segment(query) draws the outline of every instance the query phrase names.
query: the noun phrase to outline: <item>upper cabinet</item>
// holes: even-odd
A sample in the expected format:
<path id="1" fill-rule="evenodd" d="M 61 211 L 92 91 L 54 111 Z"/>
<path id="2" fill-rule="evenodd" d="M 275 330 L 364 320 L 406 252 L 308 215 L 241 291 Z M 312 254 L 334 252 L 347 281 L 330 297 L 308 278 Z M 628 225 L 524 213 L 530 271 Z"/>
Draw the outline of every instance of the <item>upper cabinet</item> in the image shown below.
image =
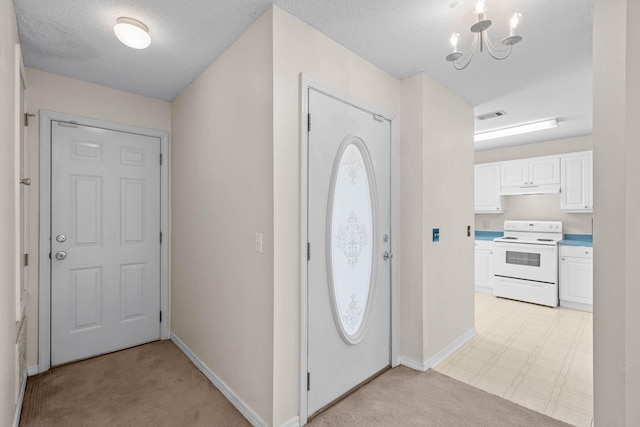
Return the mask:
<path id="1" fill-rule="evenodd" d="M 557 193 L 560 191 L 560 158 L 556 156 L 551 157 L 544 157 L 523 159 L 501 162 L 501 194 L 505 195 L 526 194 Z"/>
<path id="2" fill-rule="evenodd" d="M 475 166 L 474 181 L 474 199 L 475 213 L 504 213 L 504 197 L 500 195 L 501 179 L 501 167 L 499 163 L 481 164 Z"/>
<path id="3" fill-rule="evenodd" d="M 593 211 L 593 181 L 592 166 L 593 160 L 592 151 L 587 152 L 573 153 L 561 156 L 561 210 L 569 212 L 583 212 L 588 213 Z"/>
<path id="4" fill-rule="evenodd" d="M 585 151 L 552 156 L 538 157 L 475 165 L 474 201 L 475 213 L 481 214 L 494 213 L 504 213 L 506 209 L 505 196 L 510 195 L 556 193 L 560 193 L 561 205 L 561 210 L 570 213 L 588 213 L 593 212 L 593 157 L 592 151 Z"/>

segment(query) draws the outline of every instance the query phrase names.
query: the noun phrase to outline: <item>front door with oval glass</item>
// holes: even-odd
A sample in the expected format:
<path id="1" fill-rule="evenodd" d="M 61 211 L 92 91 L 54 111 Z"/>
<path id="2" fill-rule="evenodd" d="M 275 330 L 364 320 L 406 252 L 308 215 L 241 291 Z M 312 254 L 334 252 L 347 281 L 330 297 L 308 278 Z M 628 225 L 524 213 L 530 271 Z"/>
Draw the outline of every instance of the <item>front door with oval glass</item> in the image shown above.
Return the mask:
<path id="1" fill-rule="evenodd" d="M 390 365 L 390 249 L 390 160 L 391 122 L 380 116 L 310 88 L 308 94 L 311 123 L 308 140 L 308 236 L 310 247 L 308 266 L 308 356 L 309 384 L 307 398 L 307 415 L 312 415 Z"/>

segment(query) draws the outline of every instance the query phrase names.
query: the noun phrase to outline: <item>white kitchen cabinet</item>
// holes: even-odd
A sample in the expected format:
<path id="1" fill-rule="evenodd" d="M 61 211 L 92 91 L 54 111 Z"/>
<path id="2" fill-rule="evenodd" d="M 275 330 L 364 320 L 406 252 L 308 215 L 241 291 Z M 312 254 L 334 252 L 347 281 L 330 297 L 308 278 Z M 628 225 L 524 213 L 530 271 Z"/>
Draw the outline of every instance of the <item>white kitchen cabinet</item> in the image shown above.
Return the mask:
<path id="1" fill-rule="evenodd" d="M 504 196 L 499 195 L 501 186 L 500 177 L 501 167 L 499 163 L 491 163 L 489 164 L 483 164 L 475 165 L 474 172 L 474 203 L 475 213 L 502 213 L 505 211 L 504 204 Z"/>
<path id="2" fill-rule="evenodd" d="M 593 248 L 582 246 L 571 246 L 559 245 L 559 282 L 560 304 L 563 307 L 591 312 L 593 305 Z"/>
<path id="3" fill-rule="evenodd" d="M 561 156 L 561 210 L 568 212 L 593 212 L 593 176 L 592 169 L 593 160 L 592 151 L 587 152 L 573 153 Z"/>
<path id="4" fill-rule="evenodd" d="M 554 193 L 559 193 L 560 177 L 560 157 L 554 156 L 522 159 L 502 162 L 501 163 L 501 194 L 507 194 Z"/>
<path id="5" fill-rule="evenodd" d="M 493 268 L 493 241 L 477 240 L 475 242 L 475 290 L 478 292 L 493 294 L 493 279 L 494 275 Z"/>

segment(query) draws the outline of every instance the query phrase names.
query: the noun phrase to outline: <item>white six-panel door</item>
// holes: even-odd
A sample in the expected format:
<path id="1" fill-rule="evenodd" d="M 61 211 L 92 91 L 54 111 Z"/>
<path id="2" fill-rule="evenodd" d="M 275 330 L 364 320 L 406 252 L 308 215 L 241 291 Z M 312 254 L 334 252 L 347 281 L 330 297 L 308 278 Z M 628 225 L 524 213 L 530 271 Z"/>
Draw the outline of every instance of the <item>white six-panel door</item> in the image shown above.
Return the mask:
<path id="1" fill-rule="evenodd" d="M 55 365 L 112 351 L 159 339 L 160 327 L 160 138 L 67 123 L 52 121 L 51 231 L 51 364 Z"/>
<path id="2" fill-rule="evenodd" d="M 308 95 L 311 126 L 308 136 L 308 236 L 310 247 L 310 258 L 308 262 L 308 305 L 307 310 L 309 387 L 307 397 L 307 415 L 312 415 L 390 365 L 391 283 L 389 253 L 391 249 L 390 222 L 390 169 L 391 135 L 390 121 L 310 88 Z"/>

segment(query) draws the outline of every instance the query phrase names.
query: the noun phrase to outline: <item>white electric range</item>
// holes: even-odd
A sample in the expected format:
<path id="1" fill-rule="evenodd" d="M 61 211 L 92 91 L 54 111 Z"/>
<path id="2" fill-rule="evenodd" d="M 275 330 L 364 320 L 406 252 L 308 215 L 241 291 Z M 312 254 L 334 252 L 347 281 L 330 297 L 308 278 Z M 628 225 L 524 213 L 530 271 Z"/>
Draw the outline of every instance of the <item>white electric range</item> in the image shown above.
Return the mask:
<path id="1" fill-rule="evenodd" d="M 494 267 L 494 295 L 554 307 L 558 307 L 558 243 L 563 237 L 561 221 L 504 221 L 504 236 L 494 239 L 493 263 Z"/>

